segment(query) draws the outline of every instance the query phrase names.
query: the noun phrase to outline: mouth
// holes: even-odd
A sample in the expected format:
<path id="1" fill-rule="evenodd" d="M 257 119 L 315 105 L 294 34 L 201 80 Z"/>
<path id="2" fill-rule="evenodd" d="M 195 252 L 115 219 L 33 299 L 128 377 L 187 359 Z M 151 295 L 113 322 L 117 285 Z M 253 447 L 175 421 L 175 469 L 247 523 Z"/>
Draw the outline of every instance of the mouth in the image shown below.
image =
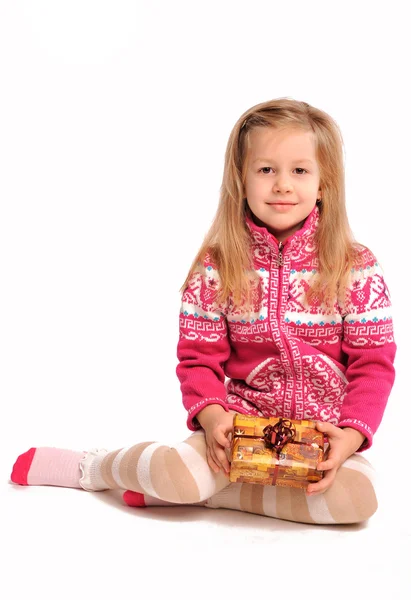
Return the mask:
<path id="1" fill-rule="evenodd" d="M 273 210 L 274 211 L 278 213 L 284 213 L 290 211 L 297 204 L 286 202 L 288 203 L 275 202 L 277 203 L 269 203 L 268 206 L 270 206 Z"/>

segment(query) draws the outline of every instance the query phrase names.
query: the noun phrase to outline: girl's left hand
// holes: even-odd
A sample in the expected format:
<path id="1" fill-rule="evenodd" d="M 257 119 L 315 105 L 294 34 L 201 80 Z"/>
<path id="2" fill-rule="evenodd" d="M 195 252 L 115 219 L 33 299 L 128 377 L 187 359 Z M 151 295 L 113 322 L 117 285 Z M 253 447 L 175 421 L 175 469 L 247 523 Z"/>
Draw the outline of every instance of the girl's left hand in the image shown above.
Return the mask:
<path id="1" fill-rule="evenodd" d="M 348 427 L 343 429 L 326 422 L 317 422 L 316 427 L 319 431 L 327 435 L 330 446 L 327 460 L 318 464 L 316 469 L 325 471 L 323 478 L 317 483 L 309 485 L 306 490 L 306 495 L 311 496 L 325 492 L 333 483 L 337 472 L 340 466 L 353 454 L 357 451 L 365 438 L 360 432 Z"/>

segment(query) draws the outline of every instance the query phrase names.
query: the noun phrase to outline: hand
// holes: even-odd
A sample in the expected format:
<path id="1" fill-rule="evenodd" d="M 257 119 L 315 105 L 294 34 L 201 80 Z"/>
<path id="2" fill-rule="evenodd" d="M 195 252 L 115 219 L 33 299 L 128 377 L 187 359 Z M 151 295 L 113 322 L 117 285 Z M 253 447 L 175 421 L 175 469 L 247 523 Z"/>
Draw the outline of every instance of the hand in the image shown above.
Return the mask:
<path id="1" fill-rule="evenodd" d="M 357 451 L 365 438 L 360 432 L 351 428 L 340 428 L 326 422 L 317 422 L 316 427 L 322 433 L 327 434 L 330 446 L 329 452 L 327 460 L 321 462 L 317 465 L 317 469 L 325 472 L 324 477 L 317 483 L 309 485 L 306 490 L 307 495 L 310 496 L 325 492 L 333 483 L 337 472 L 341 465 L 353 454 Z"/>
<path id="2" fill-rule="evenodd" d="M 230 470 L 230 465 L 225 450 L 231 447 L 231 443 L 228 438 L 229 434 L 233 432 L 233 426 L 234 414 L 227 412 L 219 405 L 217 411 L 217 405 L 211 405 L 196 415 L 205 432 L 207 451 L 207 460 L 210 467 L 215 473 L 219 473 L 221 468 L 227 476 Z M 208 411 L 207 408 L 212 409 Z"/>

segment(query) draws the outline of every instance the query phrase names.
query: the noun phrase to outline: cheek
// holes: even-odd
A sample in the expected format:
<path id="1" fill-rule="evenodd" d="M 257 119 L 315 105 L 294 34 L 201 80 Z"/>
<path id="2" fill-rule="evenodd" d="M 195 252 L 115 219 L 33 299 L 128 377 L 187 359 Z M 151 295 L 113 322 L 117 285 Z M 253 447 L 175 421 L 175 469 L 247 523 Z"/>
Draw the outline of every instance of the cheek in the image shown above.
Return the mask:
<path id="1" fill-rule="evenodd" d="M 246 181 L 246 187 L 247 195 L 254 195 L 258 196 L 263 190 L 267 189 L 267 181 L 254 179 L 253 179 Z"/>

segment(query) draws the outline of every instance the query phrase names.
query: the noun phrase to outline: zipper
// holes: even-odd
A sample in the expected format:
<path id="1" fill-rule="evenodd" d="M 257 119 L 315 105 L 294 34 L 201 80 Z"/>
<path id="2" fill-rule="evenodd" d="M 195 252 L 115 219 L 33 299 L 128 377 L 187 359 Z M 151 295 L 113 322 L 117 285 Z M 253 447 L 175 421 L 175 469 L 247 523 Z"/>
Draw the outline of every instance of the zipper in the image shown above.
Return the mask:
<path id="1" fill-rule="evenodd" d="M 283 242 L 279 242 L 278 246 L 279 252 L 277 260 L 277 265 L 279 269 L 279 283 L 278 294 L 277 315 L 277 319 L 280 336 L 282 340 L 284 348 L 290 367 L 290 368 L 293 373 L 293 364 L 292 357 L 288 342 L 280 324 L 281 314 L 281 304 L 283 281 L 283 276 L 281 268 L 284 264 L 284 259 L 283 254 L 284 246 Z M 292 401 L 291 415 L 291 419 L 295 419 L 295 411 L 294 402 Z"/>
<path id="2" fill-rule="evenodd" d="M 278 262 L 278 267 L 282 267 L 284 263 L 283 260 L 283 250 L 284 246 L 283 242 L 279 242 L 279 247 Z"/>

